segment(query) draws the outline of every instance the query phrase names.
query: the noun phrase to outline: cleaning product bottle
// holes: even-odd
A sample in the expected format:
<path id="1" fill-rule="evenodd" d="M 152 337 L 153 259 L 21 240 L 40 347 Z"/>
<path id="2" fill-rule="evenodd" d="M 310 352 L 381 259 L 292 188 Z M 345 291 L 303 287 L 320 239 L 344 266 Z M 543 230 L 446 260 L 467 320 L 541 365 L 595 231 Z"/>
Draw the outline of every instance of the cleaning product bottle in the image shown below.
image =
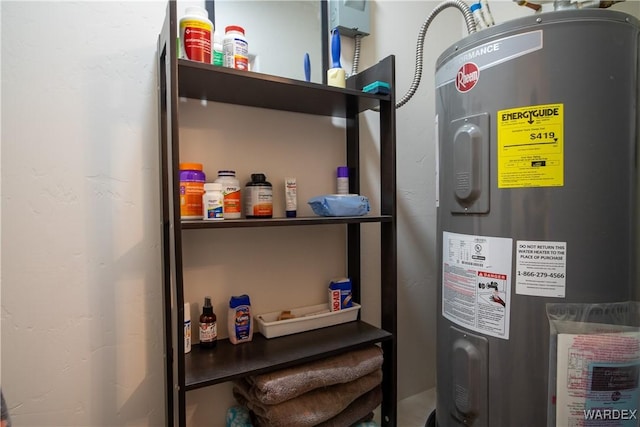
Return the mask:
<path id="1" fill-rule="evenodd" d="M 217 317 L 213 311 L 213 309 L 210 296 L 205 296 L 204 302 L 203 311 L 199 319 L 200 324 L 199 331 L 200 347 L 204 349 L 209 349 L 215 347 L 217 343 Z"/>
<path id="2" fill-rule="evenodd" d="M 232 296 L 229 303 L 228 322 L 229 341 L 234 344 L 251 341 L 253 336 L 253 321 L 251 311 L 250 299 L 248 295 L 244 294 L 239 296 Z"/>

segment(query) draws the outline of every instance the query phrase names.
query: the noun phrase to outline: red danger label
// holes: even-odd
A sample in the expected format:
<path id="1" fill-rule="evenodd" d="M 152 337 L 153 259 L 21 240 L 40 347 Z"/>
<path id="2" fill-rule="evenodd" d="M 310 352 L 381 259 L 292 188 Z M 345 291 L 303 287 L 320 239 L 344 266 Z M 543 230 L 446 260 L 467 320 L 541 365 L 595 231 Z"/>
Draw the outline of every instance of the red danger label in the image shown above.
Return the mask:
<path id="1" fill-rule="evenodd" d="M 475 86 L 478 81 L 479 77 L 479 69 L 476 64 L 471 62 L 463 64 L 461 68 L 457 72 L 455 83 L 457 90 L 462 93 L 468 92 L 470 90 Z"/>
<path id="2" fill-rule="evenodd" d="M 478 271 L 478 276 L 481 277 L 497 279 L 502 280 L 507 280 L 507 276 L 503 274 L 495 273 L 488 272 Z"/>

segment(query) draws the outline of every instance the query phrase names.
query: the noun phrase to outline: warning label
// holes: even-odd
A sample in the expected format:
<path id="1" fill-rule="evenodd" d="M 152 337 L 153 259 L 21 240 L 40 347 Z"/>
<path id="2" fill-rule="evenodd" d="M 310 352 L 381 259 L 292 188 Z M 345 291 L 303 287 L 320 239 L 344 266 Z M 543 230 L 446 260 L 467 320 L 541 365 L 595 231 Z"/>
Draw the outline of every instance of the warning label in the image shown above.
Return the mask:
<path id="1" fill-rule="evenodd" d="M 551 187 L 564 186 L 564 155 L 563 132 L 564 117 L 563 104 L 547 104 L 497 111 L 498 188 Z"/>
<path id="2" fill-rule="evenodd" d="M 565 297 L 566 285 L 567 242 L 539 241 L 517 241 L 516 250 L 516 293 L 523 295 L 563 298 Z"/>
<path id="3" fill-rule="evenodd" d="M 447 232 L 443 232 L 442 299 L 442 315 L 456 324 L 481 333 L 504 339 L 509 339 L 511 282 L 512 239 L 474 235 L 469 235 Z"/>

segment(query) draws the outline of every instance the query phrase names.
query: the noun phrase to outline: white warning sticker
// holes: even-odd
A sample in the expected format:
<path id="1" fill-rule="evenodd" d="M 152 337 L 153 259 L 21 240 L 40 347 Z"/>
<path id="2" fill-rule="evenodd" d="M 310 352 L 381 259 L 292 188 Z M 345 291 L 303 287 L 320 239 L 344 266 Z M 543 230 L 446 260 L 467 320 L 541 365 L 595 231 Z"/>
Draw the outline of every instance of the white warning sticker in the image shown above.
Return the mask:
<path id="1" fill-rule="evenodd" d="M 457 324 L 477 332 L 504 339 L 509 339 L 512 254 L 512 239 L 443 232 L 442 316 Z"/>
<path id="2" fill-rule="evenodd" d="M 516 293 L 523 295 L 564 298 L 566 289 L 566 264 L 567 242 L 537 241 L 517 241 L 516 248 Z"/>

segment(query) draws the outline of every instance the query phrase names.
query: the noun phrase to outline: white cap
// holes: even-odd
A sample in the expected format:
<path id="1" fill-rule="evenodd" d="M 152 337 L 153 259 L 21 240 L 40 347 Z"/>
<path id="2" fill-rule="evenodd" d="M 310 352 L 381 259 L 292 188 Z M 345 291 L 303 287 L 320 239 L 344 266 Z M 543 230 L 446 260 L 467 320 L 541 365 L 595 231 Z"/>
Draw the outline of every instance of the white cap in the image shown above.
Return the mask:
<path id="1" fill-rule="evenodd" d="M 205 191 L 222 191 L 222 184 L 220 183 L 205 183 L 204 186 Z"/>
<path id="2" fill-rule="evenodd" d="M 207 10 L 202 7 L 198 6 L 190 6 L 185 9 L 185 15 L 195 15 L 204 17 L 208 19 L 208 14 Z"/>

